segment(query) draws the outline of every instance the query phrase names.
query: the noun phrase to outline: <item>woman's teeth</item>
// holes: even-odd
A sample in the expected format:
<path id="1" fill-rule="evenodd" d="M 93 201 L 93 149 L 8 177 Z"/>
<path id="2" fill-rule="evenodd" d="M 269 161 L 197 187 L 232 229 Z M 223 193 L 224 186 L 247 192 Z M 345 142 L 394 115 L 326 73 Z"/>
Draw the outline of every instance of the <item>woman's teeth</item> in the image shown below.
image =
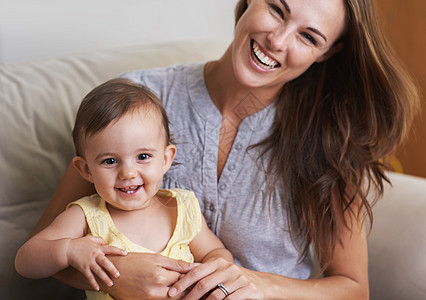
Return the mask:
<path id="1" fill-rule="evenodd" d="M 278 66 L 280 64 L 279 63 L 269 57 L 264 53 L 261 51 L 258 45 L 255 41 L 252 41 L 252 52 L 254 57 L 261 63 L 263 68 L 268 69 L 272 69 Z"/>

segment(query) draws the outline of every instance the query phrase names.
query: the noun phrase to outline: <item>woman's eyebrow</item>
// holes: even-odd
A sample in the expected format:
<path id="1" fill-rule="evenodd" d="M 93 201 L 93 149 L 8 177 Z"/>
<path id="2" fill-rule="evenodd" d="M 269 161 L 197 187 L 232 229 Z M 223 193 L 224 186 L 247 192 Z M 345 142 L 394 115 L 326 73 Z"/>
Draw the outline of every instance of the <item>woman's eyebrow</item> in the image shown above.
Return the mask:
<path id="1" fill-rule="evenodd" d="M 291 13 L 291 11 L 289 6 L 285 0 L 280 0 L 280 1 L 289 14 Z"/>
<path id="2" fill-rule="evenodd" d="M 325 35 L 323 34 L 318 30 L 314 28 L 310 27 L 307 28 L 307 29 L 312 31 L 319 35 L 320 36 L 325 40 L 326 43 L 327 41 L 327 39 Z"/>
<path id="3" fill-rule="evenodd" d="M 307 28 L 307 29 L 312 31 L 322 37 L 325 41 L 326 43 L 327 41 L 327 39 L 325 35 L 323 34 L 318 30 L 314 28 L 310 27 Z M 289 6 L 285 0 L 280 0 L 281 3 L 289 14 L 291 14 L 291 10 Z"/>

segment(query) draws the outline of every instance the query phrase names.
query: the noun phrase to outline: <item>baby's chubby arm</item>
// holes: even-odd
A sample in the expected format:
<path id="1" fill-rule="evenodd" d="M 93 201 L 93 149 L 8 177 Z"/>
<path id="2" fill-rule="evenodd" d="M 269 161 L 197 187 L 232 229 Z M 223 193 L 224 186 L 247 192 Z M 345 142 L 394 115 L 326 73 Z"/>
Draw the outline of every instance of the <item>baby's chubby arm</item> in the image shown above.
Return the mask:
<path id="1" fill-rule="evenodd" d="M 217 236 L 209 229 L 207 225 L 204 217 L 202 217 L 202 227 L 200 233 L 191 241 L 190 246 L 191 251 L 194 257 L 195 262 L 200 262 L 204 263 L 208 261 L 217 259 L 219 258 L 233 263 L 233 257 L 230 251 L 225 248 L 223 244 Z"/>
<path id="2" fill-rule="evenodd" d="M 118 248 L 107 245 L 100 237 L 86 236 L 87 228 L 85 217 L 80 207 L 74 205 L 62 213 L 46 228 L 34 236 L 29 240 L 19 249 L 15 259 L 15 267 L 18 273 L 27 278 L 43 278 L 51 276 L 64 269 L 70 266 L 74 267 L 86 276 L 95 290 L 99 290 L 99 286 L 95 279 L 95 274 L 108 285 L 112 285 L 112 281 L 107 272 L 116 278 L 120 275 L 118 271 L 112 263 L 105 255 L 109 254 L 116 255 L 126 255 L 127 252 Z"/>

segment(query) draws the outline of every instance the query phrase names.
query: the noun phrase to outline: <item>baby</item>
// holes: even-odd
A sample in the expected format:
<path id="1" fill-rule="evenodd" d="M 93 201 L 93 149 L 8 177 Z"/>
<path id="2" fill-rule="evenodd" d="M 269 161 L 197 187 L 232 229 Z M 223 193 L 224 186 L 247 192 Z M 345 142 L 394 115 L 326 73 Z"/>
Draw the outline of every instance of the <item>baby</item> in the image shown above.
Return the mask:
<path id="1" fill-rule="evenodd" d="M 97 87 L 84 98 L 78 111 L 73 132 L 76 155 L 73 160 L 73 164 L 83 178 L 93 183 L 97 193 L 74 202 L 45 229 L 27 241 L 18 251 L 15 261 L 15 268 L 22 276 L 30 278 L 42 278 L 50 276 L 70 266 L 76 268 L 86 276 L 95 291 L 86 291 L 87 299 L 112 299 L 109 295 L 101 291 L 95 275 L 109 286 L 113 285 L 112 279 L 120 276 L 119 272 L 106 255 L 125 255 L 129 252 L 143 252 L 158 253 L 171 258 L 192 262 L 203 262 L 220 257 L 232 261 L 232 255 L 207 226 L 194 193 L 188 190 L 176 189 L 165 190 L 160 189 L 164 174 L 171 166 L 177 150 L 170 140 L 167 115 L 159 99 L 145 88 L 124 79 L 113 79 Z"/>

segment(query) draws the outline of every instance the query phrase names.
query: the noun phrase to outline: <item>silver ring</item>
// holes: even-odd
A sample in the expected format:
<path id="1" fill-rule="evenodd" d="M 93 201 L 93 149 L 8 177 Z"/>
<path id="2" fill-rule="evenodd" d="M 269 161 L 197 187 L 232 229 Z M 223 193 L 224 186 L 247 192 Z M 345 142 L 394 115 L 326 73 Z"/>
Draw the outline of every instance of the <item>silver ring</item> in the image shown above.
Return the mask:
<path id="1" fill-rule="evenodd" d="M 217 289 L 218 287 L 225 295 L 226 298 L 230 293 L 228 289 L 222 284 L 224 283 L 220 283 L 217 285 Z"/>

